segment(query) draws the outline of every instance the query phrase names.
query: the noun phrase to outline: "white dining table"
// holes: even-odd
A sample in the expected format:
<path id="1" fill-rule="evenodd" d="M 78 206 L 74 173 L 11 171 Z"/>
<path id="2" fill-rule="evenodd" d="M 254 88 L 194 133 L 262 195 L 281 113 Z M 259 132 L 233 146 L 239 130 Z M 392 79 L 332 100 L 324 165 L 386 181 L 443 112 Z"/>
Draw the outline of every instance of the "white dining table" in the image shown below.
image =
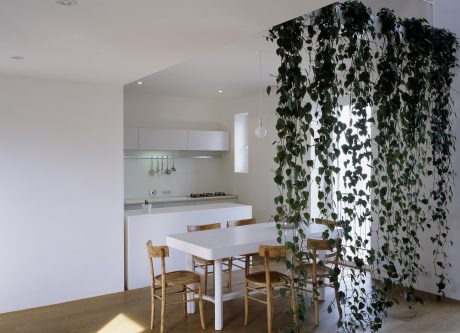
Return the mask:
<path id="1" fill-rule="evenodd" d="M 170 235 L 166 236 L 166 244 L 170 247 L 182 251 L 186 253 L 186 269 L 194 271 L 193 256 L 198 256 L 207 260 L 213 260 L 215 273 L 214 284 L 215 284 L 214 295 L 203 295 L 204 299 L 215 303 L 215 330 L 222 330 L 223 326 L 223 302 L 232 299 L 240 297 L 244 295 L 244 289 L 223 294 L 223 282 L 222 259 L 248 253 L 255 253 L 259 251 L 260 244 L 275 245 L 280 245 L 277 241 L 277 231 L 275 222 L 268 222 L 251 225 L 234 227 Z M 318 224 L 312 224 L 304 230 L 308 238 L 321 238 L 322 234 L 326 227 Z M 283 239 L 292 239 L 294 230 L 290 229 L 282 229 L 285 236 Z M 195 313 L 195 302 L 188 302 L 187 307 L 187 313 Z M 188 299 L 190 300 L 196 297 L 192 294 L 188 294 Z M 332 233 L 330 237 L 335 237 Z"/>

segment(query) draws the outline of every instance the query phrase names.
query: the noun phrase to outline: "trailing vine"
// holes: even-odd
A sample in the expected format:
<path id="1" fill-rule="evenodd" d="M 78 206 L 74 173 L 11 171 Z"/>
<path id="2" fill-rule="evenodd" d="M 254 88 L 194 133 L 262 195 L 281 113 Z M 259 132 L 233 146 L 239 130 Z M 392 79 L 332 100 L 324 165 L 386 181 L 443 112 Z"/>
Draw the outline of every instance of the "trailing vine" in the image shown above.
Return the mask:
<path id="1" fill-rule="evenodd" d="M 325 7 L 307 16 L 300 17 L 271 28 L 267 39 L 277 44 L 277 54 L 281 59 L 275 86 L 278 97 L 277 118 L 276 167 L 274 180 L 281 193 L 275 198 L 278 241 L 284 242 L 293 255 L 285 263 L 295 274 L 297 306 L 291 332 L 300 331 L 312 300 L 319 296 L 305 294 L 304 289 L 308 284 L 309 272 L 294 270 L 299 261 L 308 260 L 311 255 L 306 247 L 306 232 L 315 217 L 336 221 L 341 228 L 345 242 L 340 249 L 341 264 L 352 264 L 354 268 L 330 269 L 331 282 L 340 288 L 340 301 L 344 315 L 336 322 L 340 331 L 354 332 L 359 327 L 370 327 L 374 332 L 381 328 L 386 310 L 398 302 L 394 290 L 403 290 L 405 299 L 410 302 L 424 302 L 417 292 L 419 276 L 423 271 L 421 238 L 428 232 L 433 245 L 432 255 L 439 297 L 443 296 L 448 280 L 446 271 L 450 266 L 445 247 L 452 242 L 448 236 L 447 213 L 452 197 L 453 170 L 451 160 L 455 139 L 452 133 L 452 107 L 450 92 L 458 47 L 455 35 L 446 30 L 433 28 L 423 19 L 399 19 L 391 10 L 381 9 L 375 17 L 360 1 L 350 1 Z M 283 223 L 292 224 L 297 231 L 292 239 L 284 239 Z M 323 234 L 323 239 L 329 239 L 337 225 L 331 224 Z M 358 231 L 367 224 L 372 227 L 366 235 Z M 371 273 L 379 282 L 368 288 Z M 316 205 L 317 216 L 311 216 L 312 205 Z M 329 241 L 331 249 L 337 246 L 334 240 Z M 327 311 L 332 312 L 334 304 L 330 303 Z"/>

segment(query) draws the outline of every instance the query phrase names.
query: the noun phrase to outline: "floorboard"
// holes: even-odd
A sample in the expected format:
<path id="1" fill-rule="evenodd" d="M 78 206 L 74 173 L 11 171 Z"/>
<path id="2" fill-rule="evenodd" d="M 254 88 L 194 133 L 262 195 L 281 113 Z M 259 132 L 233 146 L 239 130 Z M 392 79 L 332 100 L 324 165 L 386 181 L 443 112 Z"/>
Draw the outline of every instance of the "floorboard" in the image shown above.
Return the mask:
<path id="1" fill-rule="evenodd" d="M 134 290 L 55 305 L 8 313 L 0 315 L 0 332 L 5 333 L 136 333 L 151 332 L 149 325 L 150 297 L 148 288 Z M 404 305 L 391 310 L 385 322 L 384 328 L 380 332 L 394 332 L 403 333 L 407 332 L 428 333 L 460 332 L 460 302 L 449 300 L 439 302 L 432 296 L 427 296 L 425 305 L 417 307 L 416 311 L 408 311 Z M 233 333 L 253 333 L 266 332 L 266 309 L 264 305 L 251 301 L 249 311 L 249 322 L 247 327 L 243 326 L 244 307 L 243 298 L 224 302 L 224 332 Z M 206 302 L 205 308 L 207 329 L 203 331 L 200 327 L 199 313 L 188 316 L 185 320 L 180 304 L 167 307 L 166 320 L 166 328 L 167 332 L 214 332 L 214 307 L 212 303 Z M 336 331 L 336 326 L 337 313 L 328 314 L 326 310 L 327 306 L 333 299 L 333 293 L 328 291 L 326 295 L 326 301 L 321 303 L 321 320 L 319 327 L 315 327 L 312 318 L 307 321 L 305 331 L 319 333 L 328 333 Z M 285 312 L 289 309 L 289 302 L 287 298 L 278 298 L 275 302 L 274 333 L 280 331 L 289 324 L 289 319 Z M 242 271 L 234 273 L 234 288 L 242 288 Z M 159 322 L 154 331 L 159 333 Z M 308 312 L 313 316 L 313 311 Z M 159 319 L 159 311 L 156 318 Z"/>

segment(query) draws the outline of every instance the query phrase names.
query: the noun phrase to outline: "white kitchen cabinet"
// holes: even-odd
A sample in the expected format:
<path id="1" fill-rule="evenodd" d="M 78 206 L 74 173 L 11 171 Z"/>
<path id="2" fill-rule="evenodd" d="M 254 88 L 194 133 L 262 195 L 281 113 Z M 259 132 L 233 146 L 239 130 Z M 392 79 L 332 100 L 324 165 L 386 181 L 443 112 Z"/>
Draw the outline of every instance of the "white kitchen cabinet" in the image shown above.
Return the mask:
<path id="1" fill-rule="evenodd" d="M 127 150 L 138 150 L 139 148 L 139 129 L 137 128 L 125 128 L 124 131 L 124 149 Z"/>
<path id="2" fill-rule="evenodd" d="M 157 129 L 139 128 L 139 150 L 187 150 L 187 130 L 163 129 Z"/>
<path id="3" fill-rule="evenodd" d="M 188 150 L 201 151 L 229 151 L 229 132 L 223 131 L 210 131 L 192 130 L 188 130 Z"/>

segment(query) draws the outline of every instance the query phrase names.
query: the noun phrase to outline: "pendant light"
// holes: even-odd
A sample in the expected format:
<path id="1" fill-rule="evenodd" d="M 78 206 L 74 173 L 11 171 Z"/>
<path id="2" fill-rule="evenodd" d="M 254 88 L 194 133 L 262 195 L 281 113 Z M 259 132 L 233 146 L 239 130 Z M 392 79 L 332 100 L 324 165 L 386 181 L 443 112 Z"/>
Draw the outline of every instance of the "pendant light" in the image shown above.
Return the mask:
<path id="1" fill-rule="evenodd" d="M 262 58 L 261 60 L 262 56 L 261 50 L 259 50 L 259 114 L 258 125 L 255 130 L 255 134 L 257 138 L 262 138 L 266 136 L 267 132 L 266 128 L 263 127 L 262 110 L 262 63 L 261 65 Z"/>

